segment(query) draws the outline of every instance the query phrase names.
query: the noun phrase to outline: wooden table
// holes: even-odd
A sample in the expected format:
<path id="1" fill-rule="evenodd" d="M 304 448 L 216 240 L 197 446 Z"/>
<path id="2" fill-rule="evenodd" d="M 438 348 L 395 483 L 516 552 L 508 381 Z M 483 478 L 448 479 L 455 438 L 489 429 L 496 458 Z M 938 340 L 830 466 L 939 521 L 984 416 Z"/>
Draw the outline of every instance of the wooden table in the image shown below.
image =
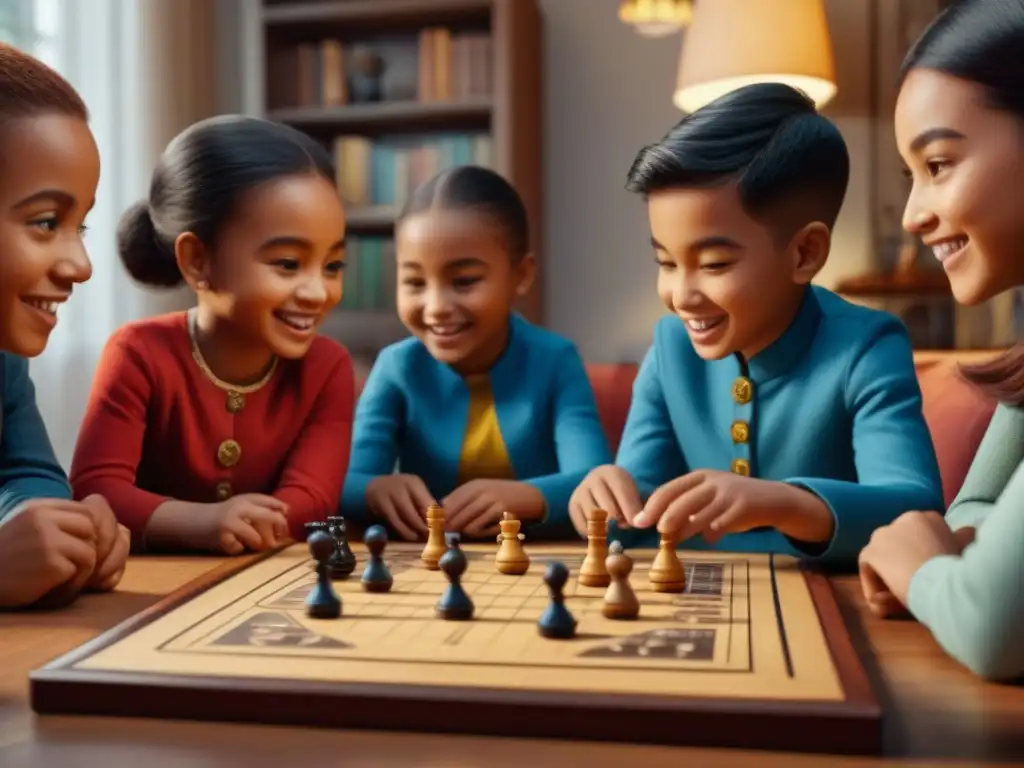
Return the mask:
<path id="1" fill-rule="evenodd" d="M 823 756 L 680 749 L 644 746 L 373 732 L 338 731 L 223 724 L 35 716 L 29 707 L 27 673 L 84 642 L 149 605 L 182 584 L 223 563 L 221 558 L 147 557 L 132 560 L 117 593 L 85 596 L 70 608 L 54 613 L 0 613 L 0 764 L 5 768 L 136 768 L 254 766 L 332 766 L 388 768 L 392 766 L 486 768 L 562 768 L 574 764 L 585 766 L 699 766 L 706 768 L 721 766 L 821 766 Z M 877 662 L 870 671 L 880 679 L 880 692 L 889 713 L 888 736 L 890 757 L 884 760 L 826 759 L 831 767 L 892 763 L 975 766 L 1024 759 L 1024 688 L 987 684 L 970 675 L 942 653 L 926 631 L 914 622 L 877 621 L 865 612 L 854 577 L 836 577 L 837 594 L 857 644 L 868 645 Z"/>

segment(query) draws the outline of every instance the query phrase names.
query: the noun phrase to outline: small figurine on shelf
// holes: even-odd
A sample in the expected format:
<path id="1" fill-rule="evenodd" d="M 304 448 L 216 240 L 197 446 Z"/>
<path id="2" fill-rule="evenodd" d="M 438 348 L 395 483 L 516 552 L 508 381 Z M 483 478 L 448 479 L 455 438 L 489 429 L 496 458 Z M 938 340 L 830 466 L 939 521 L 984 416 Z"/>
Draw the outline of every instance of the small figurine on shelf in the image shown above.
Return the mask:
<path id="1" fill-rule="evenodd" d="M 350 96 L 354 103 L 366 103 L 382 101 L 382 77 L 387 65 L 382 56 L 368 46 L 356 46 L 353 50 L 353 73 L 350 78 L 349 87 Z"/>

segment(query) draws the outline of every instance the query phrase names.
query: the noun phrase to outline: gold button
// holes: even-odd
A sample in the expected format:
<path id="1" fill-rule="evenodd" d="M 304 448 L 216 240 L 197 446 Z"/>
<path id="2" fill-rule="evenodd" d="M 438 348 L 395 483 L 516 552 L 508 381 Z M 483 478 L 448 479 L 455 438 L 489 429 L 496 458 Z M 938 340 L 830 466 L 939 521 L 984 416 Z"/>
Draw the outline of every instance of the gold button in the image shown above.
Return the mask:
<path id="1" fill-rule="evenodd" d="M 747 423 L 743 421 L 734 421 L 730 429 L 732 440 L 736 443 L 746 443 L 749 438 L 749 427 Z"/>
<path id="2" fill-rule="evenodd" d="M 216 487 L 216 494 L 218 501 L 224 501 L 231 497 L 233 493 L 233 489 L 230 483 L 226 482 L 220 482 Z"/>
<path id="3" fill-rule="evenodd" d="M 749 463 L 746 459 L 738 458 L 732 461 L 731 467 L 731 471 L 736 474 L 742 476 L 750 476 L 750 468 Z"/>
<path id="4" fill-rule="evenodd" d="M 241 411 L 245 404 L 245 394 L 232 390 L 227 393 L 225 405 L 228 412 L 233 413 L 237 413 Z"/>
<path id="5" fill-rule="evenodd" d="M 734 382 L 732 386 L 732 394 L 734 399 L 737 403 L 744 404 L 748 403 L 751 399 L 753 390 L 752 383 L 745 377 L 738 377 Z"/>
<path id="6" fill-rule="evenodd" d="M 241 447 L 234 439 L 228 439 L 221 443 L 217 452 L 217 459 L 223 467 L 231 467 L 238 463 L 241 456 Z"/>

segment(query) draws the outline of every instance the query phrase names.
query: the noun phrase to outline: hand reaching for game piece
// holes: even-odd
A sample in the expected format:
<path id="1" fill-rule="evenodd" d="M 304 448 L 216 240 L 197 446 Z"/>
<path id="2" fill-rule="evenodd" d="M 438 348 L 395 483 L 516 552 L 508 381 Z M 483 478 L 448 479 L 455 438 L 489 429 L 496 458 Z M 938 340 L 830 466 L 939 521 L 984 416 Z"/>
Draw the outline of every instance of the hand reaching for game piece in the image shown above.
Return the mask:
<path id="1" fill-rule="evenodd" d="M 92 521 L 96 535 L 96 566 L 85 586 L 91 591 L 110 591 L 117 585 L 123 575 L 130 549 L 130 533 L 126 527 L 118 523 L 114 514 L 105 498 L 99 495 L 90 495 L 80 502 L 80 510 L 89 516 Z"/>
<path id="2" fill-rule="evenodd" d="M 408 541 L 415 541 L 424 537 L 428 530 L 425 519 L 426 508 L 436 503 L 422 479 L 414 475 L 406 474 L 393 474 L 376 477 L 368 484 L 366 492 L 366 503 L 372 512 L 385 520 L 399 536 Z"/>
<path id="3" fill-rule="evenodd" d="M 700 534 L 711 544 L 726 534 L 775 524 L 773 511 L 778 508 L 776 483 L 741 476 L 727 472 L 702 470 L 689 473 L 660 486 L 649 498 L 643 510 L 632 519 L 633 525 L 639 528 L 656 526 L 658 531 L 676 541 L 683 541 Z"/>
<path id="4" fill-rule="evenodd" d="M 582 536 L 587 536 L 587 512 L 598 508 L 607 512 L 609 521 L 614 520 L 620 528 L 629 528 L 642 508 L 639 491 L 633 478 L 625 469 L 614 465 L 604 465 L 591 471 L 577 487 L 570 499 L 569 508 L 570 518 L 577 532 Z"/>
<path id="5" fill-rule="evenodd" d="M 242 494 L 215 505 L 217 544 L 215 548 L 229 555 L 240 554 L 246 550 L 263 551 L 273 548 L 285 542 L 290 537 L 287 516 L 287 506 L 279 500 L 262 494 Z"/>
<path id="6" fill-rule="evenodd" d="M 97 534 L 91 515 L 83 514 L 79 503 L 58 499 L 36 499 L 25 503 L 13 510 L 0 526 L 0 607 L 22 607 L 42 602 L 66 604 L 78 594 L 93 574 L 97 562 L 96 549 Z"/>
<path id="7" fill-rule="evenodd" d="M 888 525 L 875 530 L 869 542 L 861 552 L 859 558 L 860 579 L 865 599 L 873 614 L 884 618 L 905 614 L 910 583 L 914 575 L 923 564 L 932 558 L 945 555 L 959 556 L 973 539 L 974 529 L 963 529 L 954 533 L 941 515 L 935 512 L 912 511 L 901 515 Z"/>
<path id="8" fill-rule="evenodd" d="M 517 481 L 490 479 L 476 479 L 468 482 L 458 487 L 441 502 L 445 509 L 446 531 L 458 532 L 469 538 L 492 538 L 498 533 L 503 515 L 506 511 L 518 519 L 524 521 L 538 518 L 543 515 L 546 503 L 544 497 L 534 486 Z"/>

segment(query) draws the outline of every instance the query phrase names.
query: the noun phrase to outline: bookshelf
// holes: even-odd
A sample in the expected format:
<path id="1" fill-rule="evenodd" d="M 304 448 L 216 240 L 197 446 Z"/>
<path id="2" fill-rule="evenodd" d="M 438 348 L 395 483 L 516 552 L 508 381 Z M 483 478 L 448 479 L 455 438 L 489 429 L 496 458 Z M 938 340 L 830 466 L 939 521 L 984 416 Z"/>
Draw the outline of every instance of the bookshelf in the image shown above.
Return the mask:
<path id="1" fill-rule="evenodd" d="M 351 250 L 345 298 L 323 331 L 347 345 L 354 356 L 370 362 L 380 348 L 407 335 L 395 312 L 393 224 L 405 196 L 432 174 L 449 165 L 471 163 L 489 166 L 510 180 L 524 199 L 530 217 L 533 249 L 542 263 L 542 34 L 537 0 L 242 0 L 242 111 L 294 126 L 319 140 L 336 157 L 339 190 L 346 205 Z M 532 322 L 544 322 L 541 279 L 518 308 Z"/>

